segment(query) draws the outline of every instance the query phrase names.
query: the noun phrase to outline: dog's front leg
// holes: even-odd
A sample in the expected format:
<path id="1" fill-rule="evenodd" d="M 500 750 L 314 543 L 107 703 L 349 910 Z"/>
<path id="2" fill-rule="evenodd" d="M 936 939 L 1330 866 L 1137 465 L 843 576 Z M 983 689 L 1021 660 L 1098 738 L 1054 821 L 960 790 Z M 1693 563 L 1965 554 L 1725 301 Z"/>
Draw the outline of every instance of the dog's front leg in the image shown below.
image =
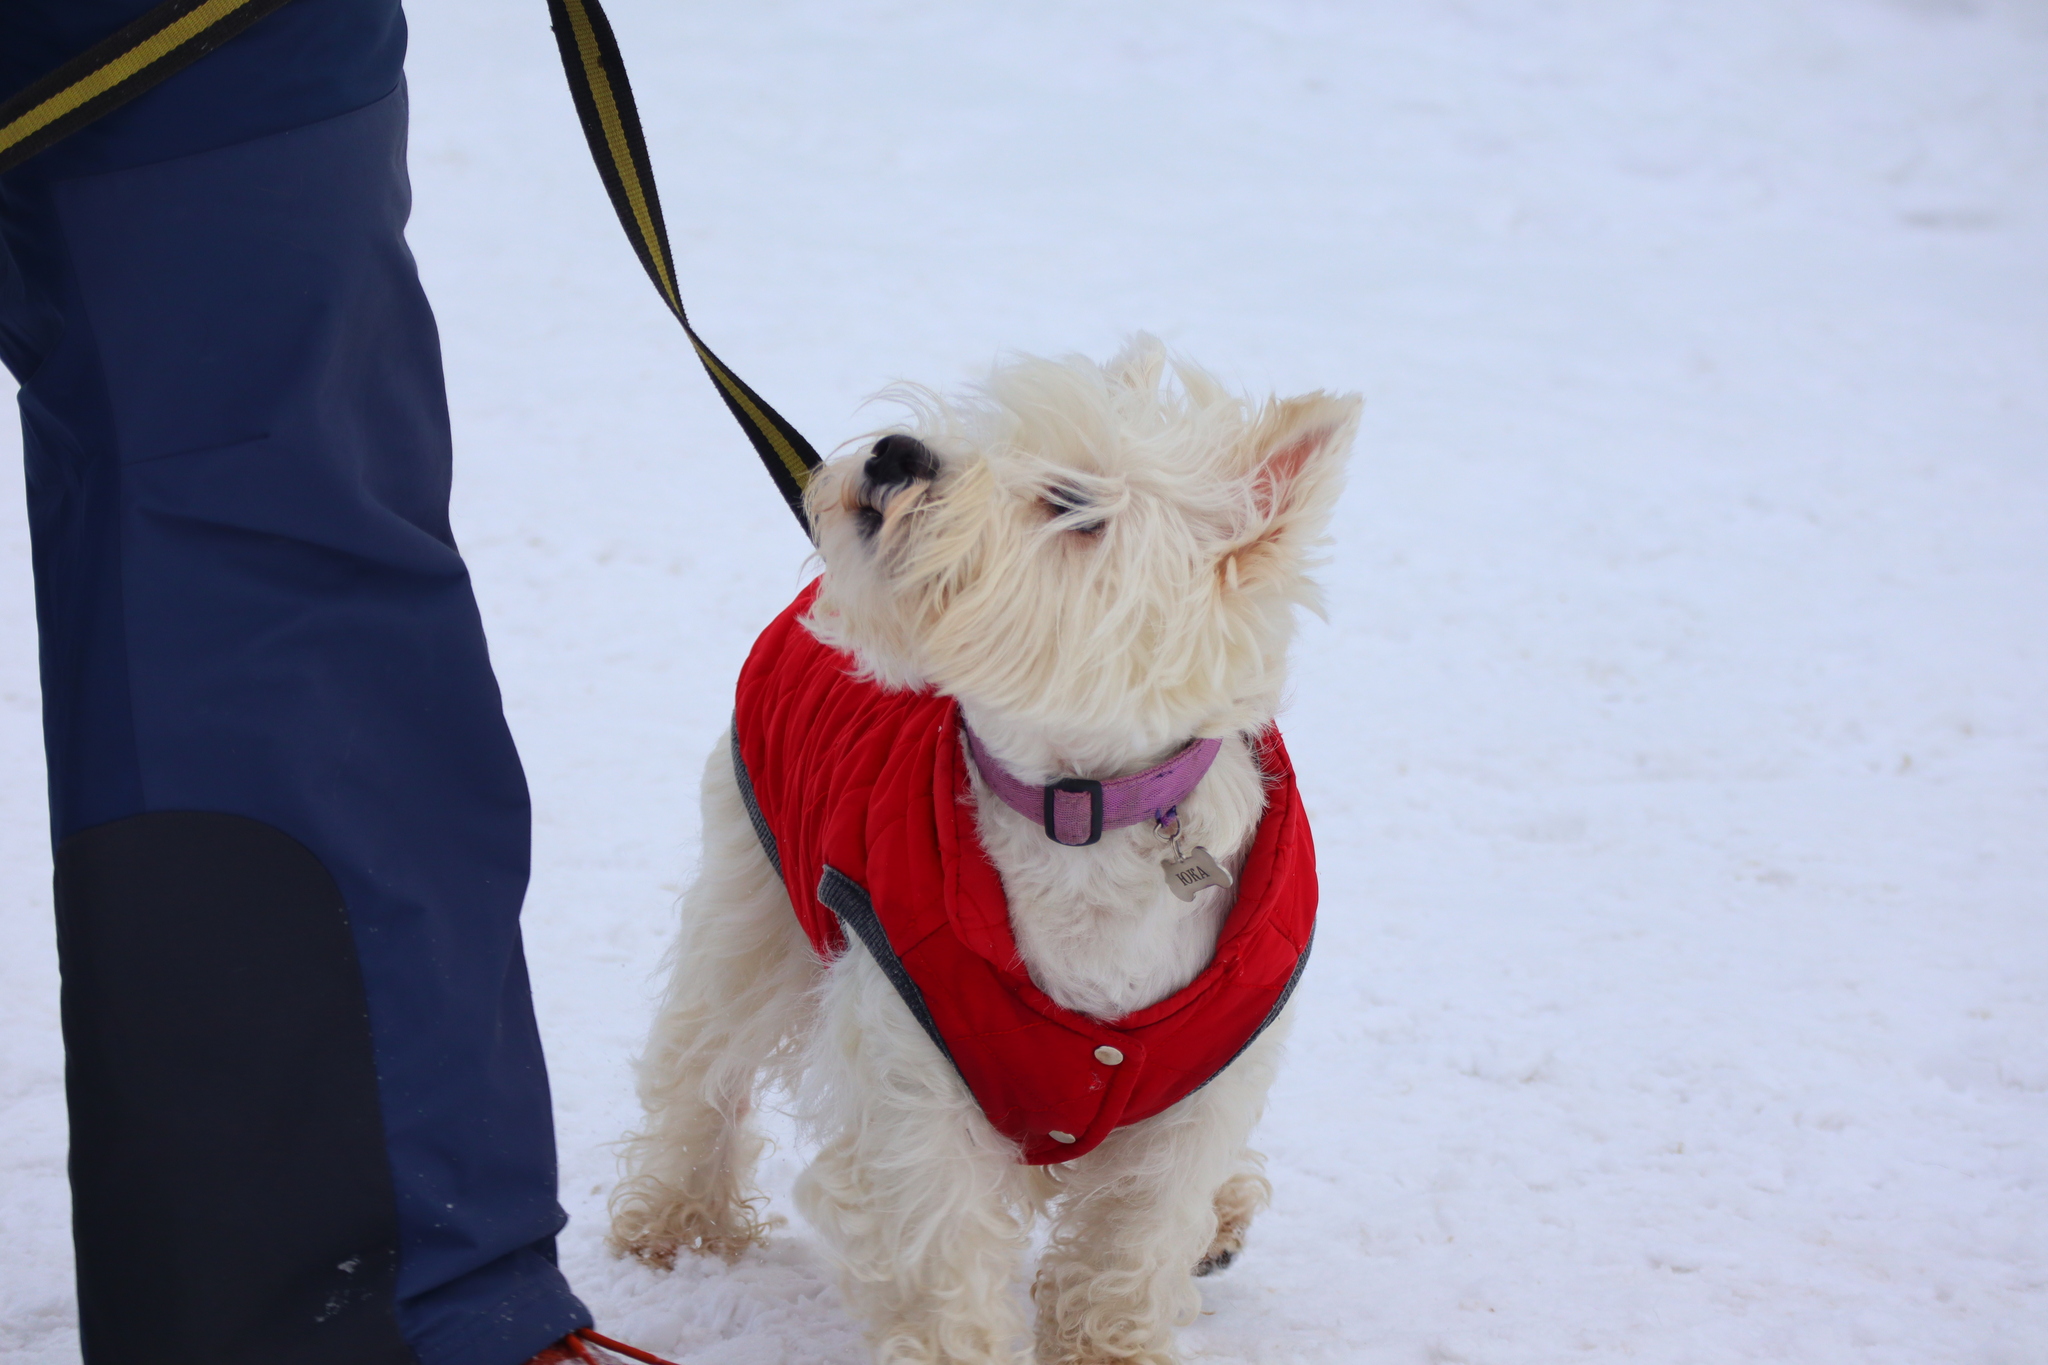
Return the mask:
<path id="1" fill-rule="evenodd" d="M 812 1089 L 808 1117 L 823 1147 L 796 1187 L 798 1206 L 836 1252 L 849 1305 L 866 1321 L 877 1360 L 887 1365 L 1012 1365 L 1029 1357 L 1018 1272 L 1028 1240 L 1034 1172 L 1016 1161 L 1016 1149 L 993 1130 L 949 1061 L 923 1032 L 867 952 L 856 943 L 832 969 L 806 1074 Z"/>
<path id="2" fill-rule="evenodd" d="M 752 1181 L 762 1142 L 750 1120 L 761 1067 L 800 1026 L 808 988 L 819 970 L 780 881 L 758 842 L 736 784 L 727 738 L 709 758 L 702 786 L 703 852 L 700 872 L 683 900 L 681 931 L 673 952 L 672 976 L 639 1065 L 639 1094 L 646 1113 L 644 1126 L 624 1143 L 624 1178 L 611 1197 L 612 1250 L 666 1268 L 679 1249 L 734 1259 L 767 1231 Z"/>
<path id="3" fill-rule="evenodd" d="M 1193 1275 L 1218 1241 L 1224 1195 L 1248 1218 L 1257 1193 L 1240 1182 L 1264 1180 L 1246 1165 L 1245 1145 L 1276 1073 L 1284 1016 L 1211 1083 L 1157 1116 L 1116 1132 L 1095 1151 L 1067 1167 L 1051 1238 L 1032 1291 L 1038 1310 L 1038 1359 L 1045 1365 L 1167 1365 L 1176 1360 L 1171 1334 L 1200 1310 Z"/>

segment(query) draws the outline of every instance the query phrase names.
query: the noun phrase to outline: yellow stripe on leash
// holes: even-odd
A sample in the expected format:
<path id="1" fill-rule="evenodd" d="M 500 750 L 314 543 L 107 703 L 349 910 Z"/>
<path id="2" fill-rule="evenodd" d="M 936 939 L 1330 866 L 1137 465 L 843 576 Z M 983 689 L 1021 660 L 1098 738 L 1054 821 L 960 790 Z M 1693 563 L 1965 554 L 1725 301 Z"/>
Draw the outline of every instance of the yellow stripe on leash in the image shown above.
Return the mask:
<path id="1" fill-rule="evenodd" d="M 622 227 L 663 300 L 684 329 L 701 363 L 801 525 L 809 532 L 802 494 L 821 459 L 799 432 L 726 366 L 695 332 L 681 300 L 644 137 L 615 37 L 599 0 L 548 0 L 564 69 L 593 158 Z"/>
<path id="2" fill-rule="evenodd" d="M 682 311 L 665 242 L 656 230 L 626 138 L 624 126 L 583 0 L 563 0 L 581 63 L 583 78 L 596 106 L 606 146 L 647 252 L 653 257 L 657 278 L 656 282 L 673 312 Z"/>
<path id="3" fill-rule="evenodd" d="M 13 168 L 55 142 L 132 99 L 217 47 L 281 4 L 285 0 L 167 0 L 0 105 L 0 172 Z"/>
<path id="4" fill-rule="evenodd" d="M 780 492 L 808 535 L 802 495 L 821 459 L 800 433 L 724 364 L 697 335 L 683 307 L 638 115 L 613 33 L 599 0 L 547 0 L 571 93 L 595 163 L 634 250 Z M 214 49 L 288 0 L 165 0 L 117 32 L 0 105 L 0 173 L 7 170 L 143 92 Z"/>

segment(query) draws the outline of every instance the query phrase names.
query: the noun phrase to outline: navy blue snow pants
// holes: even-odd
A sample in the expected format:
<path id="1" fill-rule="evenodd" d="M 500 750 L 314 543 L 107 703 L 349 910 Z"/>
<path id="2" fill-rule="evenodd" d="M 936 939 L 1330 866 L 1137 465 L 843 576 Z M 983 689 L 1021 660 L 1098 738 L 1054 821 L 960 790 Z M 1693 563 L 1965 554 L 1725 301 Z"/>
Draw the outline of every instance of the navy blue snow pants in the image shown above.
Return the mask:
<path id="1" fill-rule="evenodd" d="M 529 807 L 464 564 L 449 532 L 450 441 L 436 329 L 406 244 L 404 27 L 397 0 L 295 0 L 218 51 L 0 180 L 0 356 L 20 381 L 39 626 L 61 965 L 80 1317 L 88 1365 L 513 1365 L 589 1319 L 554 1265 L 560 1226 L 549 1097 L 517 925 L 529 862 Z M 6 0 L 0 7 L 0 96 L 12 93 L 146 9 L 148 0 Z"/>

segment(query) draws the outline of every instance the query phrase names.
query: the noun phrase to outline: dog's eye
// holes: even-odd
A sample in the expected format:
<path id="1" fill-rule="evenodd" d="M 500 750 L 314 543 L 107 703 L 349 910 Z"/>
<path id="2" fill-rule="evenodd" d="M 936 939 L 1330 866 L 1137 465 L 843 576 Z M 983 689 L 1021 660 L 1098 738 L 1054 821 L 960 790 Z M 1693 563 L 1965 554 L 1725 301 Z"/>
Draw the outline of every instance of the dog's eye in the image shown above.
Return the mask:
<path id="1" fill-rule="evenodd" d="M 1093 502 L 1081 491 L 1065 486 L 1055 486 L 1045 490 L 1040 499 L 1041 504 L 1052 517 L 1059 517 L 1093 508 Z M 1092 535 L 1101 532 L 1105 523 L 1101 519 L 1076 523 L 1067 528 L 1082 534 Z"/>

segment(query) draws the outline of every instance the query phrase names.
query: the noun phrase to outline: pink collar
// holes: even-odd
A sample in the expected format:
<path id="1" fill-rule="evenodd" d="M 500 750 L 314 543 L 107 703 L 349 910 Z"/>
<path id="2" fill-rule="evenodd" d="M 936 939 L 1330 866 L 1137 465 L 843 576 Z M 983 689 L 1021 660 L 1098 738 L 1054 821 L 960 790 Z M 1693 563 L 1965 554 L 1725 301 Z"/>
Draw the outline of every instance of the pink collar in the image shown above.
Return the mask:
<path id="1" fill-rule="evenodd" d="M 1201 781 L 1222 746 L 1221 739 L 1198 739 L 1155 768 L 1108 781 L 1071 777 L 1046 785 L 1029 784 L 1014 776 L 998 762 L 963 720 L 962 725 L 976 766 L 997 796 L 1018 813 L 1042 821 L 1047 837 L 1065 846 L 1086 846 L 1098 842 L 1104 830 L 1126 827 L 1150 820 L 1165 822 Z"/>

